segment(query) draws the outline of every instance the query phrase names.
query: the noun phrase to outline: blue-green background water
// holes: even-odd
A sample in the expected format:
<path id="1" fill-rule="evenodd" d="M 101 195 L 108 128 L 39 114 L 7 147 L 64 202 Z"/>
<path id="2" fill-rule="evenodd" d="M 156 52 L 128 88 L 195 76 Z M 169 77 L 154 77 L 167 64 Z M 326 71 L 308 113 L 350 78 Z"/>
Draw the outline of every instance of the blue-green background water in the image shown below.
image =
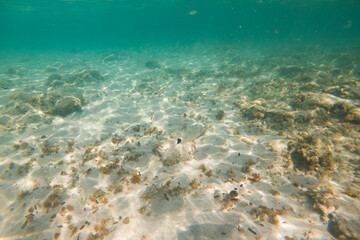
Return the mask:
<path id="1" fill-rule="evenodd" d="M 304 43 L 342 46 L 357 44 L 360 40 L 360 1 L 354 0 L 313 1 L 257 0 L 133 0 L 56 0 L 52 1 L 44 0 L 33 1 L 25 0 L 0 0 L 0 49 L 68 49 L 107 48 L 160 44 L 181 44 L 200 41 L 235 41 L 241 44 L 300 44 Z M 188 13 L 196 10 L 196 14 Z"/>

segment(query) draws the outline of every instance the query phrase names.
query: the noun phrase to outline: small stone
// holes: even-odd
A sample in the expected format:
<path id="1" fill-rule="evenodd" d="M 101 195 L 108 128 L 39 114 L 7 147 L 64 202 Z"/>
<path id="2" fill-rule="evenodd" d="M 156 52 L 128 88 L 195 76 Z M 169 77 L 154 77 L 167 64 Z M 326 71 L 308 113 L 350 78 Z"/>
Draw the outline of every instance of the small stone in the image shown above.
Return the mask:
<path id="1" fill-rule="evenodd" d="M 130 222 L 130 218 L 129 217 L 125 217 L 123 221 L 124 224 L 129 224 Z"/>

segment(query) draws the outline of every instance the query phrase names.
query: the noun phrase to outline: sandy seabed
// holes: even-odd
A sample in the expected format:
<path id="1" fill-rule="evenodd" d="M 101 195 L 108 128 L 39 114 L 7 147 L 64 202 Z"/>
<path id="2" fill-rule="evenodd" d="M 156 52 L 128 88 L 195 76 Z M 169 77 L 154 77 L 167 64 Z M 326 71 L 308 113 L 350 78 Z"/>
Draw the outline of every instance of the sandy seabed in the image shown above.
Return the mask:
<path id="1" fill-rule="evenodd" d="M 0 239 L 197 239 L 360 239 L 360 132 L 360 48 L 353 48 L 329 50 L 308 46 L 285 48 L 280 51 L 238 47 L 233 45 L 213 45 L 199 44 L 190 46 L 74 52 L 2 53 L 0 74 Z M 179 143 L 192 124 L 204 127 L 205 131 Z"/>

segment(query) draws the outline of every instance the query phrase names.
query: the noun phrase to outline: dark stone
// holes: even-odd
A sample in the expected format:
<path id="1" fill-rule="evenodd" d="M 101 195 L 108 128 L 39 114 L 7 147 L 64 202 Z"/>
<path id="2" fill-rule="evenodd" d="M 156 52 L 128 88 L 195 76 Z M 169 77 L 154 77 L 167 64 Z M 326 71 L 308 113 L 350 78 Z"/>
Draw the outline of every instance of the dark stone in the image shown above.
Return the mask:
<path id="1" fill-rule="evenodd" d="M 226 113 L 222 110 L 219 110 L 216 115 L 217 116 L 215 116 L 217 120 L 222 120 L 224 118 L 225 114 Z"/>
<path id="2" fill-rule="evenodd" d="M 50 114 L 65 117 L 75 112 L 79 112 L 82 110 L 81 105 L 81 101 L 78 99 L 74 97 L 68 96 L 62 98 L 58 101 L 56 103 L 53 107 L 49 112 Z"/>
<path id="3" fill-rule="evenodd" d="M 330 217 L 329 215 L 330 220 L 328 226 L 328 230 L 334 237 L 338 239 L 355 240 L 360 238 L 360 223 L 359 221 L 354 219 L 350 220 L 348 220 L 340 216 L 335 216 L 334 214 L 330 214 Z"/>
<path id="4" fill-rule="evenodd" d="M 15 75 L 17 72 L 16 68 L 12 67 L 8 68 L 4 73 L 4 74 Z"/>
<path id="5" fill-rule="evenodd" d="M 149 60 L 145 62 L 145 67 L 149 68 L 150 69 L 156 69 L 161 68 L 161 66 L 157 61 L 153 60 Z"/>
<path id="6" fill-rule="evenodd" d="M 101 75 L 98 71 L 89 69 L 86 69 L 82 71 L 74 74 L 70 76 L 67 80 L 67 82 L 72 83 L 77 85 L 81 84 L 85 84 L 89 82 L 101 82 L 105 80 L 105 79 L 102 74 Z"/>

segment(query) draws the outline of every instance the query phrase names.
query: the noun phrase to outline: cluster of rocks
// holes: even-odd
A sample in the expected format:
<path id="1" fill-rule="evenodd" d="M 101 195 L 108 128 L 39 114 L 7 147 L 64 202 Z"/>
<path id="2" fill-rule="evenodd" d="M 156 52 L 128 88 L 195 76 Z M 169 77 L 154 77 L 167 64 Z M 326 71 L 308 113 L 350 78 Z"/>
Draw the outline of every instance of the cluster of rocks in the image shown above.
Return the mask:
<path id="1" fill-rule="evenodd" d="M 246 124 L 253 126 L 260 125 L 267 129 L 269 134 L 277 134 L 288 144 L 284 152 L 284 165 L 292 174 L 307 175 L 312 175 L 319 179 L 330 179 L 337 182 L 339 188 L 343 188 L 342 194 L 349 196 L 355 200 L 359 199 L 358 191 L 354 188 L 345 187 L 350 184 L 358 186 L 359 178 L 359 168 L 354 166 L 354 162 L 358 165 L 360 153 L 359 142 L 360 134 L 360 89 L 358 68 L 360 61 L 359 57 L 341 54 L 335 56 L 327 56 L 321 61 L 329 64 L 317 65 L 300 58 L 292 64 L 283 63 L 279 66 L 274 66 L 272 71 L 274 74 L 270 77 L 257 77 L 241 91 L 238 98 L 234 102 L 235 107 Z M 333 194 L 327 194 L 315 189 L 308 197 L 314 204 L 314 209 L 321 214 L 321 218 L 328 227 L 329 233 L 339 239 L 357 239 L 360 233 L 359 229 L 355 223 L 356 219 L 339 215 L 330 205 L 331 199 L 336 199 L 329 186 L 328 192 Z M 332 61 L 326 57 L 333 57 Z"/>
<path id="2" fill-rule="evenodd" d="M 0 125 L 11 130 L 19 123 L 25 126 L 32 123 L 49 123 L 53 116 L 65 117 L 76 112 L 81 112 L 85 103 L 85 99 L 81 87 L 92 82 L 104 82 L 104 77 L 98 71 L 86 69 L 70 75 L 63 75 L 56 73 L 51 74 L 48 78 L 45 84 L 46 89 L 42 89 L 32 92 L 16 91 L 9 97 L 9 101 L 0 112 Z M 9 84 L 2 84 L 4 89 L 9 86 L 13 86 L 13 82 Z"/>
<path id="3" fill-rule="evenodd" d="M 47 86 L 51 86 L 53 88 L 57 88 L 65 86 L 84 86 L 92 82 L 102 82 L 105 80 L 103 75 L 98 72 L 99 71 L 88 69 L 86 69 L 81 71 L 70 75 L 63 75 L 56 73 L 51 74 L 48 78 L 46 84 Z"/>
<path id="4" fill-rule="evenodd" d="M 75 89 L 62 89 L 59 91 L 44 92 L 39 94 L 35 93 L 16 93 L 11 97 L 9 102 L 1 112 L 1 125 L 6 126 L 10 129 L 18 123 L 25 125 L 33 123 L 49 123 L 53 116 L 65 117 L 75 112 L 80 112 L 85 102 L 82 92 Z"/>
<path id="5" fill-rule="evenodd" d="M 241 96 L 246 96 L 246 100 L 240 98 L 234 102 L 235 106 L 239 108 L 243 118 L 253 123 L 260 122 L 268 128 L 277 132 L 300 135 L 313 129 L 327 127 L 334 135 L 341 129 L 346 128 L 356 130 L 360 121 L 360 85 L 358 81 L 359 74 L 353 71 L 344 72 L 344 69 L 350 69 L 354 70 L 354 59 L 349 56 L 345 59 L 343 54 L 339 56 L 333 56 L 334 60 L 333 66 L 315 66 L 305 61 L 298 60 L 297 64 L 287 65 L 285 63 L 279 67 L 274 67 L 273 71 L 275 75 L 265 78 L 255 78 L 246 90 L 241 92 Z M 340 63 L 341 68 L 337 67 Z"/>

